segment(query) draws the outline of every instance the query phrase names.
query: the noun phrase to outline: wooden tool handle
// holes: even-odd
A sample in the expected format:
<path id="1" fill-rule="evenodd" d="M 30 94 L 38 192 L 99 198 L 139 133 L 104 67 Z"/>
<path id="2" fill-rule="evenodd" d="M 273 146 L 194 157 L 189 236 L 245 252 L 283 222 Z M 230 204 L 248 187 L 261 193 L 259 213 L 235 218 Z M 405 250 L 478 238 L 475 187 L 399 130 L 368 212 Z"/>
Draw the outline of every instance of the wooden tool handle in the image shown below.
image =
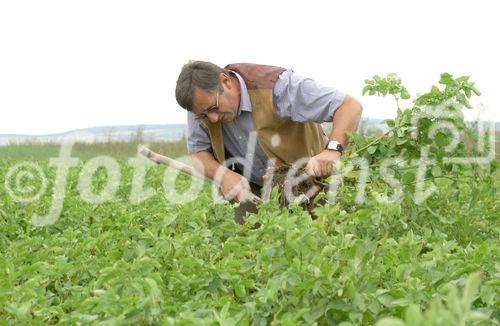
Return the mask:
<path id="1" fill-rule="evenodd" d="M 152 151 L 148 148 L 142 145 L 138 146 L 138 152 L 142 155 L 148 158 L 154 162 L 158 164 L 163 164 L 171 167 L 175 169 L 186 173 L 192 176 L 199 177 L 205 180 L 216 184 L 215 182 L 197 171 L 192 167 L 176 160 L 167 157 Z M 250 192 L 249 195 L 249 201 L 256 204 L 262 203 L 262 199 L 258 196 Z"/>

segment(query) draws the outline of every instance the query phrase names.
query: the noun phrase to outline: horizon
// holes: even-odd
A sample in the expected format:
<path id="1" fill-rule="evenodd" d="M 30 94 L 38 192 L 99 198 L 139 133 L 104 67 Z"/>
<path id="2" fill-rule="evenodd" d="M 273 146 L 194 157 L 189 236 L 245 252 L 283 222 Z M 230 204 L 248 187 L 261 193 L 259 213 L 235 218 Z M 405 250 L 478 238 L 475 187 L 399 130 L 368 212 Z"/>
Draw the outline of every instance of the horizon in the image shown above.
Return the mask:
<path id="1" fill-rule="evenodd" d="M 96 129 L 128 128 L 132 130 L 136 130 L 142 127 L 151 128 L 155 127 L 178 126 L 182 126 L 187 127 L 187 123 L 165 123 L 161 124 L 155 123 L 149 124 L 138 124 L 116 125 L 102 125 L 92 126 L 74 129 L 69 129 L 59 132 L 55 132 L 44 134 L 26 134 L 16 133 L 0 134 L 0 137 L 4 138 L 11 136 L 15 137 L 17 136 L 38 137 L 55 136 L 74 133 L 81 131 Z M 391 118 L 381 118 L 365 117 L 363 116 L 360 121 L 360 127 L 362 122 L 369 120 L 371 120 L 380 124 L 383 124 L 385 120 L 390 119 Z M 465 123 L 472 123 L 478 120 L 467 120 L 466 118 Z M 500 124 L 500 121 L 492 121 L 496 125 Z M 121 131 L 117 130 L 113 132 L 119 133 Z"/>

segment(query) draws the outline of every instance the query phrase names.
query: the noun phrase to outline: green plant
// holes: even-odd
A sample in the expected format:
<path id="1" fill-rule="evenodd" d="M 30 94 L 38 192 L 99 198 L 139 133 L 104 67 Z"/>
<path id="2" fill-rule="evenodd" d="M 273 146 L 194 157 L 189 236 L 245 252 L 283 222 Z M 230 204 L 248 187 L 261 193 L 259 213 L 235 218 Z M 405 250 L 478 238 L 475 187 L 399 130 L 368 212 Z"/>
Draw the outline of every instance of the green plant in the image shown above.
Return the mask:
<path id="1" fill-rule="evenodd" d="M 434 89 L 416 98 L 410 108 L 399 109 L 396 118 L 387 122 L 391 131 L 380 137 L 354 135 L 341 164 L 346 170 L 339 182 L 335 201 L 317 208 L 315 221 L 296 204 L 280 209 L 276 192 L 241 226 L 234 223 L 230 203 L 214 203 L 208 184 L 193 201 L 182 203 L 170 201 L 162 184 L 165 167 L 157 166 L 147 169 L 144 186 L 155 190 L 153 197 L 138 203 L 130 203 L 133 169 L 124 159 L 119 162 L 122 177 L 115 197 L 96 206 L 81 199 L 77 182 L 85 161 L 70 169 L 62 213 L 56 223 L 41 228 L 31 224 L 31 216 L 48 212 L 52 197 L 51 189 L 36 203 L 16 203 L 3 185 L 0 190 L 0 319 L 2 324 L 132 324 L 201 325 L 334 324 L 345 325 L 405 323 L 411 325 L 449 323 L 460 324 L 497 325 L 500 317 L 500 237 L 497 162 L 482 166 L 449 162 L 445 158 L 468 155 L 460 145 L 452 152 L 445 150 L 452 138 L 450 134 L 428 136 L 434 122 L 448 121 L 461 131 L 468 129 L 455 111 L 474 86 L 465 78 L 454 79 L 446 74 L 442 78 L 444 89 Z M 399 101 L 408 100 L 406 90 L 396 75 L 373 80 L 368 91 L 395 95 Z M 368 171 L 363 202 L 356 199 L 357 185 L 363 171 L 351 163 L 362 158 L 366 161 Z M 46 172 L 49 190 L 54 186 L 55 170 L 44 157 L 34 161 Z M 1 157 L 0 180 L 4 181 L 8 170 L 22 159 Z M 423 147 L 427 152 L 427 158 L 434 161 L 417 180 Z M 107 174 L 100 171 L 93 176 L 94 191 L 99 191 L 106 182 Z M 432 186 L 434 190 L 417 204 L 414 197 L 418 182 L 424 190 Z M 174 185 L 178 192 L 186 191 L 192 180 L 182 174 Z M 455 113 L 445 117 L 425 114 L 434 112 L 428 103 L 437 104 L 443 110 Z M 402 193 L 394 197 L 397 188 L 387 174 L 401 183 Z M 406 164 L 386 165 L 386 159 Z M 36 189 L 39 181 L 29 180 Z M 260 229 L 251 227 L 260 222 Z"/>

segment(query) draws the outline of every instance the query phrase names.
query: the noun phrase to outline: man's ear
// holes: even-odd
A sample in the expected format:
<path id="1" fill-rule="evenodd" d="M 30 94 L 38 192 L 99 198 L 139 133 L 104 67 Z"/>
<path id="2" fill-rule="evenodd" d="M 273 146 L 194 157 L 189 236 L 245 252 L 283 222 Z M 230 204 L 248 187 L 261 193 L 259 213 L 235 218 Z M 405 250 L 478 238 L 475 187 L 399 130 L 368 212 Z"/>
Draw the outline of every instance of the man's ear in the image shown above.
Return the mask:
<path id="1" fill-rule="evenodd" d="M 231 89 L 232 87 L 231 79 L 230 76 L 224 73 L 220 73 L 219 79 L 221 84 L 224 88 Z"/>

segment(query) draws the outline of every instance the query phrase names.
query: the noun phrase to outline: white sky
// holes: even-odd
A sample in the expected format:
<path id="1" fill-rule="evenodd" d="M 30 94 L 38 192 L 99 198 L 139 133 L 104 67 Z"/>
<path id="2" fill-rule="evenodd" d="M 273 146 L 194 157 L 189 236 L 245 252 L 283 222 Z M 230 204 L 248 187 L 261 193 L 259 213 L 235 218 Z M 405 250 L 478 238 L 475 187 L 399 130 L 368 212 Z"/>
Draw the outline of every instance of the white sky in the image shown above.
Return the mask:
<path id="1" fill-rule="evenodd" d="M 398 73 L 412 93 L 427 91 L 432 83 L 436 83 L 441 72 L 470 75 L 484 95 L 474 103 L 483 103 L 487 109 L 486 114 L 498 120 L 500 76 L 498 38 L 500 26 L 496 1 L 306 1 L 178 1 L 68 1 L 0 1 L 0 134 L 13 133 L 38 134 L 60 132 L 72 129 L 104 125 L 167 123 L 185 123 L 186 112 L 177 105 L 174 95 L 175 83 L 182 64 L 191 59 L 211 61 L 222 66 L 231 62 L 250 62 L 283 66 L 356 96 L 364 105 L 364 116 L 384 118 L 395 116 L 395 108 L 391 100 L 361 97 L 363 81 L 375 74 Z"/>

